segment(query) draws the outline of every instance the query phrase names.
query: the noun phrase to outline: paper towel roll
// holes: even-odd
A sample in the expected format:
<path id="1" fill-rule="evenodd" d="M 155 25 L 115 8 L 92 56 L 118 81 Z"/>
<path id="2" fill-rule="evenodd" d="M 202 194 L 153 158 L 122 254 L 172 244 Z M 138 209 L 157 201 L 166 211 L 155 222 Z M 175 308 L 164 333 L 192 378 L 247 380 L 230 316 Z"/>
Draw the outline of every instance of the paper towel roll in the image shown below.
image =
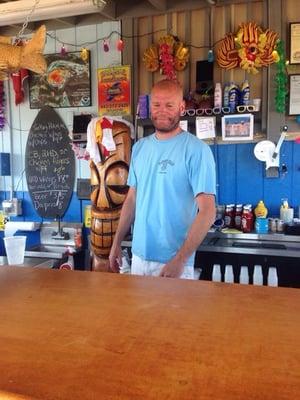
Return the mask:
<path id="1" fill-rule="evenodd" d="M 34 231 L 38 229 L 39 229 L 40 223 L 25 221 L 10 221 L 5 224 L 5 233 L 4 233 L 6 237 L 8 236 L 12 236 L 14 235 L 16 231 L 20 230 L 25 231 Z"/>

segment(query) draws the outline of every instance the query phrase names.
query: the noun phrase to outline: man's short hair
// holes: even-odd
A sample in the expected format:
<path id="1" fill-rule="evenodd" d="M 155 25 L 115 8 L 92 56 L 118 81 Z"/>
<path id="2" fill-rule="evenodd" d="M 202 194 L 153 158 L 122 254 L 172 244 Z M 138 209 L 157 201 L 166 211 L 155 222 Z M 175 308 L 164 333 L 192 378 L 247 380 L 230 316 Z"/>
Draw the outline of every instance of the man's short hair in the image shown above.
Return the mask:
<path id="1" fill-rule="evenodd" d="M 154 85 L 151 91 L 152 92 L 156 90 L 169 91 L 175 90 L 182 98 L 183 96 L 183 90 L 181 84 L 176 80 L 163 79 L 154 84 Z"/>

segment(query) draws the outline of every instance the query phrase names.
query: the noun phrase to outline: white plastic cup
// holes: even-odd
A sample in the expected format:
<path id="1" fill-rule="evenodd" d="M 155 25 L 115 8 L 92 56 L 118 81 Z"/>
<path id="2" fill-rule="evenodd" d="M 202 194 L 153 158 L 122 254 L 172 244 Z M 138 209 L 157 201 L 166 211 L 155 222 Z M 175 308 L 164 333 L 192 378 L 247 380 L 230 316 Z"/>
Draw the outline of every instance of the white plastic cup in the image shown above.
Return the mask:
<path id="1" fill-rule="evenodd" d="M 278 287 L 278 280 L 277 271 L 276 267 L 269 267 L 268 274 L 267 283 L 268 281 L 268 286 Z"/>
<path id="2" fill-rule="evenodd" d="M 253 105 L 255 109 L 255 111 L 260 111 L 261 105 L 261 98 L 256 98 L 252 100 L 253 104 Z"/>
<path id="3" fill-rule="evenodd" d="M 221 282 L 221 268 L 219 264 L 214 264 L 213 267 L 212 277 L 212 281 L 217 282 Z"/>
<path id="4" fill-rule="evenodd" d="M 249 284 L 249 278 L 248 267 L 246 266 L 241 266 L 240 275 L 239 280 L 240 284 Z"/>
<path id="5" fill-rule="evenodd" d="M 290 208 L 286 209 L 280 209 L 280 219 L 283 220 L 284 223 L 289 223 L 293 222 L 294 214 L 294 210 L 293 208 Z"/>
<path id="6" fill-rule="evenodd" d="M 255 265 L 254 268 L 253 281 L 253 285 L 263 285 L 263 281 L 262 266 L 260 265 Z"/>
<path id="7" fill-rule="evenodd" d="M 5 248 L 9 266 L 10 265 L 19 265 L 24 263 L 25 246 L 26 242 L 26 236 L 12 236 L 10 237 L 5 237 L 4 240 Z"/>
<path id="8" fill-rule="evenodd" d="M 229 283 L 234 283 L 234 280 L 233 269 L 232 265 L 226 265 L 225 267 L 225 271 L 224 282 Z"/>

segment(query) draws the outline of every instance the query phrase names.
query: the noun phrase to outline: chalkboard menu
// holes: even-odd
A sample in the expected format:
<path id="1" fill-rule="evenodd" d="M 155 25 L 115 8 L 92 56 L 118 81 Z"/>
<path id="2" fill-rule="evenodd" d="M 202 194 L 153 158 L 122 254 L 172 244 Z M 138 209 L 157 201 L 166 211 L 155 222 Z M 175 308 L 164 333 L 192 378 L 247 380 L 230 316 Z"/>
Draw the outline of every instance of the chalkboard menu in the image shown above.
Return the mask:
<path id="1" fill-rule="evenodd" d="M 31 127 L 27 141 L 25 157 L 25 167 L 28 189 L 35 209 L 41 217 L 48 218 L 62 217 L 68 207 L 73 191 L 75 175 L 75 160 L 74 153 L 71 147 L 67 128 L 57 113 L 50 107 L 44 107 L 39 112 Z"/>

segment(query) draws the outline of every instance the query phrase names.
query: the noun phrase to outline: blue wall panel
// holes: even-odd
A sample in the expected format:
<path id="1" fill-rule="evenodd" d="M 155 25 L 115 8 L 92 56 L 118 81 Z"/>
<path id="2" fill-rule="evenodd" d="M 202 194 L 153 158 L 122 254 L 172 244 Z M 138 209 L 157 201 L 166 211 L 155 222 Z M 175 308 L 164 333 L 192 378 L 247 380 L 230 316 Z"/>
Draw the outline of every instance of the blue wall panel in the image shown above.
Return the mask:
<path id="1" fill-rule="evenodd" d="M 216 159 L 218 185 L 217 190 L 217 198 L 218 204 L 241 203 L 250 203 L 254 205 L 262 198 L 269 210 L 269 216 L 278 216 L 282 198 L 288 198 L 290 204 L 298 209 L 300 202 L 300 146 L 291 141 L 283 143 L 281 154 L 280 164 L 285 163 L 287 167 L 287 174 L 280 173 L 280 178 L 265 178 L 265 165 L 254 157 L 253 152 L 254 144 L 244 144 L 214 145 L 210 147 Z M 84 222 L 84 207 L 91 203 L 87 200 L 79 200 L 74 191 L 69 207 L 62 220 L 72 222 Z M 34 209 L 28 192 L 17 192 L 16 197 L 23 199 L 23 216 L 11 218 L 14 220 L 42 221 Z M 0 201 L 10 197 L 9 191 L 8 192 L 0 192 Z"/>
<path id="2" fill-rule="evenodd" d="M 296 216 L 300 218 L 300 216 L 298 212 L 300 205 L 300 144 L 293 143 L 293 163 L 291 172 L 292 174 L 291 186 L 292 194 L 291 199 L 291 203 L 297 210 Z"/>
<path id="3" fill-rule="evenodd" d="M 236 145 L 224 145 L 222 146 L 218 146 L 216 163 L 217 169 L 217 178 L 218 192 L 218 196 L 217 200 L 219 204 L 227 204 L 236 202 L 236 187 L 237 183 L 236 178 Z"/>
<path id="4" fill-rule="evenodd" d="M 237 144 L 236 169 L 236 180 L 237 184 L 236 191 L 236 203 L 244 204 L 248 203 L 252 204 L 256 204 L 259 200 L 263 199 L 263 185 L 262 178 L 263 164 L 256 159 L 253 152 L 254 144 Z"/>
<path id="5" fill-rule="evenodd" d="M 291 201 L 292 192 L 291 188 L 292 174 L 292 152 L 293 142 L 284 142 L 281 149 L 280 160 L 280 166 L 284 163 L 287 167 L 287 173 L 280 173 L 279 178 L 266 178 L 265 175 L 263 179 L 264 189 L 264 199 L 267 206 L 269 210 L 269 216 L 279 216 L 279 212 L 282 199 L 286 198 Z"/>

